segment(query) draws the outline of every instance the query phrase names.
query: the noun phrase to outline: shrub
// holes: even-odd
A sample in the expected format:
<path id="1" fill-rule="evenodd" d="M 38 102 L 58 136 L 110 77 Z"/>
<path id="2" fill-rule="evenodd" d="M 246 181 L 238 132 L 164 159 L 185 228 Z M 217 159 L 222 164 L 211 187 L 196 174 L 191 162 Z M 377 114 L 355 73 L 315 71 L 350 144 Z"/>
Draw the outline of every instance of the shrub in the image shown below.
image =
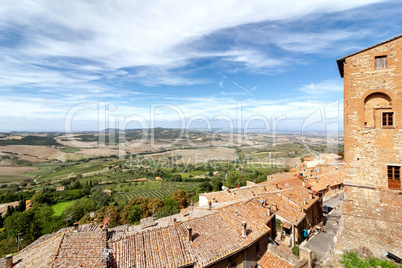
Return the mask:
<path id="1" fill-rule="evenodd" d="M 379 266 L 383 268 L 401 268 L 402 266 L 402 265 L 398 265 L 390 261 L 385 260 L 381 260 L 374 257 L 372 257 L 365 259 L 361 259 L 356 252 L 352 251 L 348 251 L 343 254 L 342 259 L 340 262 L 342 264 L 346 267 L 349 268 L 368 268 L 372 267 L 374 268 Z"/>
<path id="2" fill-rule="evenodd" d="M 299 256 L 299 246 L 294 246 L 292 249 L 292 253 L 297 256 Z"/>

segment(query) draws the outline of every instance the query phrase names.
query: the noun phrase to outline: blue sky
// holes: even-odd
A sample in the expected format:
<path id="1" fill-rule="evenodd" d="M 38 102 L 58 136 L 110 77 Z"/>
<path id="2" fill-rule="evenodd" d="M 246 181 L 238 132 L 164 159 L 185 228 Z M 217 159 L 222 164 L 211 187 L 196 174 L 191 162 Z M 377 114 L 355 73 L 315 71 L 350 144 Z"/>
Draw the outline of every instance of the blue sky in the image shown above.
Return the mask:
<path id="1" fill-rule="evenodd" d="M 21 130 L 36 131 L 93 130 L 106 127 L 132 128 L 157 126 L 168 127 L 216 128 L 243 127 L 285 131 L 323 130 L 335 124 L 342 129 L 343 83 L 337 70 L 336 59 L 396 36 L 402 34 L 401 1 L 358 0 L 254 1 L 128 1 L 13 1 L 3 0 L 0 9 L 0 131 Z"/>

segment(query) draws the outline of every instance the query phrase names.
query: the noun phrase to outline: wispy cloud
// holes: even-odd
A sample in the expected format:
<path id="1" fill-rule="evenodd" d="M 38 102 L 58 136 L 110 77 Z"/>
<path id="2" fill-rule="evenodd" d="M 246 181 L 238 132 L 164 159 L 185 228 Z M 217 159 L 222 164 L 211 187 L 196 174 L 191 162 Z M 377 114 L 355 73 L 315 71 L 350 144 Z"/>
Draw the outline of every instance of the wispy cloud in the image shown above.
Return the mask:
<path id="1" fill-rule="evenodd" d="M 70 69 L 90 72 L 86 74 L 80 74 L 80 79 L 91 82 L 109 73 L 117 73 L 121 68 L 142 67 L 157 67 L 166 71 L 188 64 L 194 54 L 190 53 L 183 54 L 183 45 L 191 43 L 219 30 L 245 24 L 271 20 L 283 20 L 317 12 L 330 12 L 344 10 L 380 1 L 328 1 L 310 0 L 296 3 L 290 0 L 267 4 L 267 1 L 234 1 L 224 4 L 217 4 L 212 1 L 188 2 L 179 0 L 172 2 L 154 1 L 139 3 L 128 1 L 94 3 L 90 2 L 61 2 L 3 1 L 0 13 L 0 23 L 2 31 L 13 31 L 15 37 L 4 45 L 13 48 L 6 52 L 17 61 L 7 63 L 19 71 L 25 68 L 33 74 L 39 74 L 26 77 L 9 77 L 8 83 L 30 82 L 32 80 L 45 82 L 51 80 L 64 81 L 71 76 L 68 71 L 57 70 L 44 76 L 41 69 L 33 66 L 46 66 L 62 70 L 67 64 Z M 247 68 L 258 69 L 280 65 L 283 60 L 265 56 L 260 51 L 246 50 L 231 50 L 223 49 L 212 54 L 223 56 L 225 60 L 243 63 Z M 313 42 L 302 41 L 295 36 L 282 39 L 280 45 L 288 49 L 298 48 L 309 52 Z M 191 83 L 188 79 L 174 77 L 174 73 L 170 73 L 168 78 L 162 70 L 151 76 L 159 81 L 155 83 L 174 85 Z M 148 85 L 153 84 L 139 72 L 132 77 Z M 328 35 L 318 39 L 331 41 Z M 347 34 L 338 33 L 344 39 Z M 310 40 L 320 36 L 310 36 Z M 147 72 L 149 77 L 153 70 Z M 193 53 L 200 50 L 196 47 Z"/>
<path id="2" fill-rule="evenodd" d="M 311 83 L 307 85 L 302 86 L 299 90 L 305 93 L 312 95 L 325 93 L 334 92 L 342 92 L 343 90 L 343 82 L 342 80 L 338 81 L 334 81 L 330 80 L 328 81 L 324 81 L 316 83 Z"/>
<path id="3" fill-rule="evenodd" d="M 238 100 L 242 100 L 248 113 L 282 111 L 292 116 L 291 106 L 298 107 L 294 112 L 299 116 L 308 111 L 303 99 L 294 103 L 283 98 L 276 89 L 275 96 L 263 94 L 262 85 L 304 61 L 304 54 L 325 54 L 346 40 L 362 38 L 361 32 L 369 33 L 363 29 L 356 35 L 358 27 L 343 29 L 333 26 L 327 28 L 317 26 L 313 30 L 308 27 L 296 27 L 313 15 L 327 14 L 349 10 L 381 2 L 383 0 L 320 0 L 268 2 L 264 0 L 218 2 L 211 0 L 190 2 L 185 0 L 136 2 L 128 0 L 118 1 L 21 1 L 3 0 L 0 10 L 0 117 L 43 118 L 61 118 L 72 105 L 82 102 L 103 100 L 116 103 L 122 114 L 138 113 L 149 117 L 149 106 L 154 100 L 170 101 L 182 107 L 186 114 L 202 113 L 209 117 L 223 113 L 233 113 Z M 297 84 L 308 84 L 293 92 L 312 94 L 330 92 L 339 92 L 339 83 L 329 80 L 309 84 L 298 80 Z M 308 103 L 313 106 L 323 104 L 326 100 Z M 352 48 L 349 43 L 338 51 Z M 163 118 L 169 121 L 169 112 Z M 168 95 L 181 97 L 168 99 Z M 218 80 L 215 71 L 220 75 Z"/>

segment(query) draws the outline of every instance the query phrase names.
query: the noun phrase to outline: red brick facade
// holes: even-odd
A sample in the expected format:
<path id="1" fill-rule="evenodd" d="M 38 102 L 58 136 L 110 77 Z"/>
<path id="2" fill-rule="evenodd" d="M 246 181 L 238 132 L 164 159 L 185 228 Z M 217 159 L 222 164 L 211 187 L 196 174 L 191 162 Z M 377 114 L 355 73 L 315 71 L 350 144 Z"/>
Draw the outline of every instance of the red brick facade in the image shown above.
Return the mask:
<path id="1" fill-rule="evenodd" d="M 387 250 L 402 255 L 402 215 L 400 211 L 402 200 L 400 181 L 402 160 L 402 35 L 387 41 L 338 60 L 338 65 L 341 75 L 344 79 L 344 124 L 345 160 L 347 164 L 345 184 L 345 199 L 342 210 L 343 216 L 338 246 L 339 250 L 352 249 L 362 246 L 368 246 L 378 257 L 384 257 Z M 391 174 L 392 180 L 388 180 Z"/>

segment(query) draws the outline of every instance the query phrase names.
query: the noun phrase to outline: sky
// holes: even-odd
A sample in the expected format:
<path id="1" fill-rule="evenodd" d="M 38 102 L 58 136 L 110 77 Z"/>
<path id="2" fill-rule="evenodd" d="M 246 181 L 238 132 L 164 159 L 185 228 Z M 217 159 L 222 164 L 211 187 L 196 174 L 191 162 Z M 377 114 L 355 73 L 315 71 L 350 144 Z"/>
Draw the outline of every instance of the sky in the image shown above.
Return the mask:
<path id="1" fill-rule="evenodd" d="M 244 1 L 237 0 L 219 1 L 207 0 L 135 1 L 131 0 L 109 1 L 26 1 L 2 0 L 0 6 L 0 131 L 94 131 L 110 128 L 124 129 L 157 127 L 211 129 L 246 129 L 258 131 L 308 131 L 343 130 L 343 81 L 336 66 L 336 59 L 402 34 L 402 3 L 398 1 L 364 0 Z"/>

